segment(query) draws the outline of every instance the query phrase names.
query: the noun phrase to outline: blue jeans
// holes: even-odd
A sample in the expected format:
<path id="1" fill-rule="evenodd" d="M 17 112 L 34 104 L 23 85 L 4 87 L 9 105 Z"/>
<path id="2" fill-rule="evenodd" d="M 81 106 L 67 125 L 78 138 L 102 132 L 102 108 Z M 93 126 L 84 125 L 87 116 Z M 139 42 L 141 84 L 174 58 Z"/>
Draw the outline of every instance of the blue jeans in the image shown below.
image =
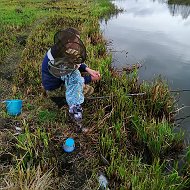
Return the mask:
<path id="1" fill-rule="evenodd" d="M 81 75 L 80 71 L 78 69 L 74 71 L 66 76 L 60 78 L 65 82 L 66 92 L 66 100 L 69 106 L 73 105 L 82 104 L 84 102 L 83 87 L 84 83 L 84 79 Z"/>

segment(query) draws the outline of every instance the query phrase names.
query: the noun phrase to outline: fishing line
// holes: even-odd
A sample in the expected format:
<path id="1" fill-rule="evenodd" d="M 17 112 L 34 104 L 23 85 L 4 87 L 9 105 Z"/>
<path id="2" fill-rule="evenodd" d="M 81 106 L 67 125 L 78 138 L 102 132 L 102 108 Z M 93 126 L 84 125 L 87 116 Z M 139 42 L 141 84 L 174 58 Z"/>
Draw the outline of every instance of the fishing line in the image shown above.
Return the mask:
<path id="1" fill-rule="evenodd" d="M 180 90 L 170 90 L 170 92 L 190 92 L 190 89 L 182 89 Z"/>

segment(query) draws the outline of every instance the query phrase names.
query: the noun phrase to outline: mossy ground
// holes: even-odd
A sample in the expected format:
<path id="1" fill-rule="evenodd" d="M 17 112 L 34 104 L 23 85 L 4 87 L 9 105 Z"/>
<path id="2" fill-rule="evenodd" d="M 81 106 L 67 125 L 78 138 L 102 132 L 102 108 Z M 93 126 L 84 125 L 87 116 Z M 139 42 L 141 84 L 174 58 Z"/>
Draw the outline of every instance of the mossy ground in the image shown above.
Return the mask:
<path id="1" fill-rule="evenodd" d="M 19 98 L 23 100 L 23 113 L 17 117 L 10 117 L 3 106 L 1 110 L 0 128 L 1 144 L 1 176 L 0 183 L 2 188 L 11 189 L 97 189 L 99 185 L 97 178 L 99 171 L 104 172 L 109 180 L 111 189 L 131 189 L 135 190 L 182 189 L 189 188 L 188 164 L 184 165 L 180 170 L 174 162 L 178 154 L 183 147 L 183 134 L 174 132 L 173 118 L 175 109 L 174 101 L 165 82 L 159 79 L 149 83 L 139 83 L 137 70 L 130 74 L 125 73 L 121 75 L 110 69 L 111 57 L 106 50 L 106 43 L 99 29 L 99 19 L 118 11 L 107 1 L 90 1 L 80 0 L 76 1 L 64 0 L 28 0 L 16 1 L 1 1 L 1 41 L 0 45 L 1 65 L 2 70 L 1 79 L 4 83 L 1 87 L 2 95 L 1 99 Z M 57 30 L 70 26 L 78 28 L 81 32 L 81 36 L 87 48 L 88 57 L 86 63 L 90 67 L 100 71 L 102 78 L 100 82 L 92 84 L 95 89 L 94 97 L 110 96 L 99 99 L 86 99 L 83 106 L 84 112 L 84 118 L 83 125 L 90 130 L 86 133 L 77 133 L 75 124 L 70 121 L 68 113 L 68 108 L 63 97 L 63 91 L 58 90 L 53 98 L 48 98 L 44 96 L 41 84 L 41 63 L 46 52 L 53 43 L 53 36 Z M 73 137 L 76 142 L 76 150 L 71 154 L 63 153 L 62 145 L 67 137 Z M 142 93 L 146 93 L 142 96 L 125 96 L 130 93 Z M 5 76 L 6 71 L 11 72 L 12 80 L 8 80 Z M 22 133 L 18 131 L 18 127 L 22 129 Z M 189 154 L 185 158 L 189 162 Z"/>

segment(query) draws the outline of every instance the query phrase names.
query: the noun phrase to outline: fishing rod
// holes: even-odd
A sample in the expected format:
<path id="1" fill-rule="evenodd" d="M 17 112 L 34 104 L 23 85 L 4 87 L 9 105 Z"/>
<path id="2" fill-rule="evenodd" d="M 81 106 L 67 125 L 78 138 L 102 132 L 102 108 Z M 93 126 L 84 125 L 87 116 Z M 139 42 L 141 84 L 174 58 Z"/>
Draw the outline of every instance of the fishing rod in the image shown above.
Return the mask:
<path id="1" fill-rule="evenodd" d="M 114 97 L 117 95 L 108 95 L 110 96 L 106 96 L 92 97 L 88 97 L 84 99 L 87 99 L 91 100 L 96 99 L 101 99 Z M 127 97 L 138 96 L 144 95 L 147 93 L 143 92 L 145 93 L 136 93 L 130 94 L 126 94 Z"/>
<path id="2" fill-rule="evenodd" d="M 96 99 L 101 99 L 114 97 L 117 95 L 109 95 L 107 96 L 90 97 L 85 98 L 91 100 Z M 126 94 L 127 97 L 137 96 L 141 96 L 146 94 L 146 92 L 142 92 L 144 93 L 136 93 L 130 94 Z M 170 90 L 170 92 L 190 92 L 190 89 L 182 89 L 180 90 Z"/>

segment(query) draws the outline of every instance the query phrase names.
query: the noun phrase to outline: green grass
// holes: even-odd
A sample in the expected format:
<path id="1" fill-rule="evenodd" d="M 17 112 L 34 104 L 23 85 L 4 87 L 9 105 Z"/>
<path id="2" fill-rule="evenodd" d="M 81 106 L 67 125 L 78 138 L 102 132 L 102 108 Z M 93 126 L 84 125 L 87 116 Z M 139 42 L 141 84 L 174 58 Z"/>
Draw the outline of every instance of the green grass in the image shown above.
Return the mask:
<path id="1" fill-rule="evenodd" d="M 155 122 L 155 121 L 147 123 L 137 117 L 134 117 L 132 121 L 132 122 L 137 133 L 137 137 L 142 141 L 142 143 L 146 144 L 148 148 L 151 153 L 153 158 L 157 158 L 161 156 L 162 155 L 166 155 L 164 154 L 169 153 L 169 149 L 171 149 L 171 147 L 175 147 L 175 145 L 178 145 L 183 142 L 183 134 L 174 132 L 174 126 L 173 126 L 166 121 L 163 120 L 162 122 L 158 123 Z"/>
<path id="2" fill-rule="evenodd" d="M 183 5 L 190 5 L 190 0 L 168 0 L 168 4 L 172 4 Z"/>
<path id="3" fill-rule="evenodd" d="M 174 190 L 181 189 L 185 189 L 189 184 L 188 180 L 183 180 L 175 168 L 174 168 L 168 172 L 165 172 L 165 168 L 167 164 L 167 162 L 162 163 L 162 164 L 158 161 L 154 161 L 151 165 L 143 164 L 141 160 L 141 158 L 137 158 L 137 157 L 115 155 L 114 162 L 109 166 L 107 170 L 108 176 L 111 176 L 120 181 L 120 184 L 116 184 L 120 187 L 115 186 L 115 189 L 124 189 L 145 190 L 154 189 L 152 190 L 167 189 Z"/>

